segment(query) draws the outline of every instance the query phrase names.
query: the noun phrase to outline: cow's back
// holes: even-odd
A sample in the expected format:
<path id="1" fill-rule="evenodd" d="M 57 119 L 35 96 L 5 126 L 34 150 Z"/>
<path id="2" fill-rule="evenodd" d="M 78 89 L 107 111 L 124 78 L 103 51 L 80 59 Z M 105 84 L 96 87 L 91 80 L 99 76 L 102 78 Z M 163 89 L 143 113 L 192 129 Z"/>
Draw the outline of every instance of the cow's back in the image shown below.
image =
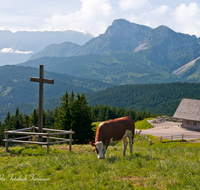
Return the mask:
<path id="1" fill-rule="evenodd" d="M 109 120 L 100 124 L 97 129 L 96 134 L 95 142 L 99 142 L 100 141 L 104 142 L 104 141 L 112 139 L 112 141 L 118 141 L 122 139 L 127 130 L 130 131 L 132 131 L 133 136 L 134 136 L 135 126 L 135 124 L 133 120 L 128 116 L 129 117 L 118 118 L 120 119 Z"/>

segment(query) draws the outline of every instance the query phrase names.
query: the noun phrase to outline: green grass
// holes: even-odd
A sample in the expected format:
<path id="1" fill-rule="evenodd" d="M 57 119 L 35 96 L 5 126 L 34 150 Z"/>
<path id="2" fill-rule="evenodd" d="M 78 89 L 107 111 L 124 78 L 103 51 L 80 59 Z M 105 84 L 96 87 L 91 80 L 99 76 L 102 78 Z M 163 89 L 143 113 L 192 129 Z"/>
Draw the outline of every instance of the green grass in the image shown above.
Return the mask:
<path id="1" fill-rule="evenodd" d="M 200 183 L 200 143 L 177 142 L 159 143 L 149 146 L 148 142 L 136 134 L 132 155 L 130 155 L 128 146 L 126 153 L 126 157 L 122 157 L 122 144 L 119 143 L 114 146 L 109 146 L 105 160 L 98 160 L 96 153 L 93 152 L 93 148 L 89 145 L 72 145 L 72 152 L 68 152 L 68 145 L 59 145 L 50 147 L 50 154 L 46 155 L 46 147 L 32 146 L 25 146 L 9 147 L 9 151 L 7 154 L 4 147 L 0 147 L 0 189 L 68 189 L 72 190 L 79 189 L 85 189 L 89 190 L 98 189 L 173 189 L 199 189 Z"/>
<path id="2" fill-rule="evenodd" d="M 141 121 L 137 121 L 135 124 L 135 128 L 138 129 L 148 129 L 154 127 L 150 124 L 149 123 L 147 120 L 151 120 L 153 118 L 147 118 Z"/>

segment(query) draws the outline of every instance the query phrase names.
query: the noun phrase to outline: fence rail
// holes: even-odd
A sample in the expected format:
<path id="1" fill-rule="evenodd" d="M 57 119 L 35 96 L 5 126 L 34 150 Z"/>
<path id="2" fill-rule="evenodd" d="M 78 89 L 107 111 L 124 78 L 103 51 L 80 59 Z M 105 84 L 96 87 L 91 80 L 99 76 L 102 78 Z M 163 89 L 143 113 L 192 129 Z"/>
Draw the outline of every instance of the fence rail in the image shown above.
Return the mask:
<path id="1" fill-rule="evenodd" d="M 151 140 L 144 134 L 140 132 L 136 131 L 135 132 L 135 133 L 141 136 L 147 140 L 148 140 L 150 145 L 151 145 Z"/>
<path id="2" fill-rule="evenodd" d="M 175 135 L 171 135 L 161 136 L 155 139 L 151 140 L 144 134 L 140 132 L 136 131 L 136 135 L 137 134 L 143 137 L 148 140 L 150 145 L 151 145 L 157 142 L 162 142 L 164 140 L 166 141 L 167 140 L 171 141 L 176 140 L 193 140 L 200 139 L 200 134 L 198 135 L 189 135 L 185 134 Z"/>
<path id="3" fill-rule="evenodd" d="M 21 143 L 34 144 L 43 145 L 47 145 L 47 153 L 49 153 L 49 145 L 60 143 L 70 142 L 69 143 L 69 151 L 71 151 L 72 142 L 75 141 L 72 139 L 72 135 L 76 133 L 75 132 L 71 130 L 69 131 L 63 130 L 59 130 L 53 129 L 43 128 L 43 131 L 47 131 L 47 133 L 39 133 L 34 131 L 39 129 L 38 128 L 38 127 L 33 126 L 29 128 L 26 128 L 10 131 L 5 130 L 4 132 L 5 136 L 5 139 L 3 140 L 5 143 L 6 152 L 8 152 L 8 142 L 11 143 Z M 33 140 L 33 137 L 36 136 L 46 139 L 46 142 L 38 142 Z M 21 135 L 25 135 L 27 136 L 13 138 L 9 139 L 8 136 L 10 134 Z M 58 135 L 69 135 L 69 139 L 64 138 L 52 137 Z M 22 139 L 32 139 L 32 141 L 25 141 Z M 50 140 L 57 140 L 59 141 L 50 142 Z M 33 131 L 31 132 L 25 132 L 27 131 Z M 54 133 L 49 133 L 52 132 Z"/>

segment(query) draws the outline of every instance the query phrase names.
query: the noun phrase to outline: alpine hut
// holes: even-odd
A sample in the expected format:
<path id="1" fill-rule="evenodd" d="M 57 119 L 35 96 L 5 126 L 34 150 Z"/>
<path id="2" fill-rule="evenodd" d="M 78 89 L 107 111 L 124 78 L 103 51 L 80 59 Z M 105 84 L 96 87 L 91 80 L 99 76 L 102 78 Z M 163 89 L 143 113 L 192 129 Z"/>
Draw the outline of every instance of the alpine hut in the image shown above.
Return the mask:
<path id="1" fill-rule="evenodd" d="M 173 116 L 173 117 L 178 119 L 182 119 L 182 127 L 184 128 L 200 130 L 200 100 L 192 99 L 188 99 L 184 98 L 180 103 L 176 111 Z"/>

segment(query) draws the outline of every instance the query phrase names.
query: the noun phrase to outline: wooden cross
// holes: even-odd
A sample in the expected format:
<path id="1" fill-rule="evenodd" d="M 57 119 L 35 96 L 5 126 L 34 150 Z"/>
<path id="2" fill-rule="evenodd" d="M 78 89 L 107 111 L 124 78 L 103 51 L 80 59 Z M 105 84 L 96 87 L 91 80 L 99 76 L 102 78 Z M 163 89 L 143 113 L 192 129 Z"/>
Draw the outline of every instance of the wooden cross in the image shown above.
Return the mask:
<path id="1" fill-rule="evenodd" d="M 30 81 L 35 82 L 39 82 L 39 114 L 38 123 L 39 133 L 42 133 L 43 131 L 43 83 L 54 84 L 54 80 L 50 79 L 44 79 L 44 65 L 40 65 L 40 76 L 39 78 L 31 77 L 30 76 Z"/>

